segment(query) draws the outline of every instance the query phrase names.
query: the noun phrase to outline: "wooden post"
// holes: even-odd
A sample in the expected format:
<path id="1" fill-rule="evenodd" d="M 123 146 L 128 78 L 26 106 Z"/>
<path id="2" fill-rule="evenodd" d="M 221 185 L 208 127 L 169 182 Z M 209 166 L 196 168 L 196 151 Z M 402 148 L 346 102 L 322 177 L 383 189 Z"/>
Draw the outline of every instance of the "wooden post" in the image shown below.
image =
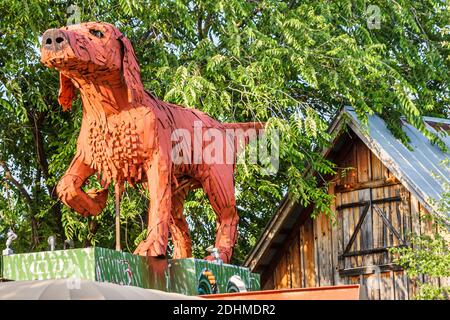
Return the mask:
<path id="1" fill-rule="evenodd" d="M 121 251 L 121 246 L 120 241 L 121 243 L 120 230 L 120 200 L 121 194 L 120 187 L 120 183 L 118 180 L 115 184 L 115 223 L 116 251 Z"/>

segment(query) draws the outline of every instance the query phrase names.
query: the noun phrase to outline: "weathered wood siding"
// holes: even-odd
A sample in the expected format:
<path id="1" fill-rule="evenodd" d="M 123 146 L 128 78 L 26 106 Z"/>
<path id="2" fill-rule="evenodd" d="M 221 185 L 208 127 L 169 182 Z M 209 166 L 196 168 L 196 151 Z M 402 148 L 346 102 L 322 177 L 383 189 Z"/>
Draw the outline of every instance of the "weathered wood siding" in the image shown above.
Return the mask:
<path id="1" fill-rule="evenodd" d="M 369 299 L 410 299 L 417 288 L 401 269 L 392 264 L 392 257 L 387 248 L 406 244 L 408 236 L 411 232 L 422 234 L 431 232 L 431 222 L 419 216 L 426 212 L 417 199 L 406 190 L 380 161 L 361 141 L 357 140 L 342 156 L 338 164 L 339 172 L 331 181 L 329 192 L 336 196 L 331 208 L 335 215 L 334 224 L 322 213 L 315 220 L 308 217 L 293 230 L 285 245 L 274 259 L 273 265 L 267 269 L 266 282 L 262 284 L 264 289 L 273 289 L 337 285 L 360 283 Z M 360 221 L 361 215 L 365 215 L 364 219 Z"/>

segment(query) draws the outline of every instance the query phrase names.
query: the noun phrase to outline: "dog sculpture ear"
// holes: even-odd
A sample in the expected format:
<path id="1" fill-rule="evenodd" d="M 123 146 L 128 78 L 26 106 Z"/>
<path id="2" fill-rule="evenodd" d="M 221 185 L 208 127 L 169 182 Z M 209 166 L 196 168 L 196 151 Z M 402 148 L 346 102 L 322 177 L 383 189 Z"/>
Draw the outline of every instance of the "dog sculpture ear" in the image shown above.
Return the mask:
<path id="1" fill-rule="evenodd" d="M 60 85 L 58 97 L 58 101 L 59 103 L 62 107 L 63 111 L 67 111 L 67 110 L 72 108 L 72 103 L 76 95 L 75 88 L 70 78 L 69 78 L 60 72 Z"/>
<path id="2" fill-rule="evenodd" d="M 130 40 L 125 37 L 122 33 L 118 38 L 122 45 L 123 50 L 122 65 L 122 70 L 125 83 L 127 87 L 128 97 L 128 101 L 133 104 L 140 104 L 143 98 L 144 88 L 141 80 L 140 69 L 135 53 Z"/>

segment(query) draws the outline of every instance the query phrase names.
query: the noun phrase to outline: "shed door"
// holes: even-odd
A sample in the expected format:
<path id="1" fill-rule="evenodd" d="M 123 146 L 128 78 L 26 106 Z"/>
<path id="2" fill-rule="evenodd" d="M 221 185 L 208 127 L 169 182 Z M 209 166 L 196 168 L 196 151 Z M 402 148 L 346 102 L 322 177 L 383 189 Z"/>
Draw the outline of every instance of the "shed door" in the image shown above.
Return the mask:
<path id="1" fill-rule="evenodd" d="M 400 184 L 393 186 L 363 189 L 355 191 L 336 193 L 337 206 L 336 207 L 339 223 L 339 272 L 350 275 L 353 270 L 375 265 L 389 269 L 393 268 L 391 256 L 387 248 L 406 245 L 406 237 L 410 229 L 410 224 L 408 205 L 408 194 Z"/>

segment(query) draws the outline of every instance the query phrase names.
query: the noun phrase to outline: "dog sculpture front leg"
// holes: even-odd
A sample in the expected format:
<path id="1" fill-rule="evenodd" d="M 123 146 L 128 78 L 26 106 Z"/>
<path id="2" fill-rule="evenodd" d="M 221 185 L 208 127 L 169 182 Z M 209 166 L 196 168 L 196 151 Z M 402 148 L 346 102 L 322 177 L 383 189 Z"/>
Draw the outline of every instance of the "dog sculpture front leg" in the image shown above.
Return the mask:
<path id="1" fill-rule="evenodd" d="M 83 216 L 97 215 L 105 208 L 108 194 L 108 189 L 95 190 L 93 189 L 85 192 L 81 189 L 87 179 L 96 172 L 83 162 L 77 154 L 63 177 L 62 177 L 57 186 L 57 193 L 59 198 L 62 202 L 76 211 Z"/>
<path id="2" fill-rule="evenodd" d="M 139 244 L 134 253 L 144 256 L 149 256 L 158 257 L 165 256 L 168 243 L 168 238 L 171 208 L 171 189 L 170 166 L 168 157 L 164 157 L 160 154 L 156 154 L 148 167 L 147 172 L 148 183 L 150 198 L 150 206 L 148 220 L 148 225 L 147 238 Z"/>

